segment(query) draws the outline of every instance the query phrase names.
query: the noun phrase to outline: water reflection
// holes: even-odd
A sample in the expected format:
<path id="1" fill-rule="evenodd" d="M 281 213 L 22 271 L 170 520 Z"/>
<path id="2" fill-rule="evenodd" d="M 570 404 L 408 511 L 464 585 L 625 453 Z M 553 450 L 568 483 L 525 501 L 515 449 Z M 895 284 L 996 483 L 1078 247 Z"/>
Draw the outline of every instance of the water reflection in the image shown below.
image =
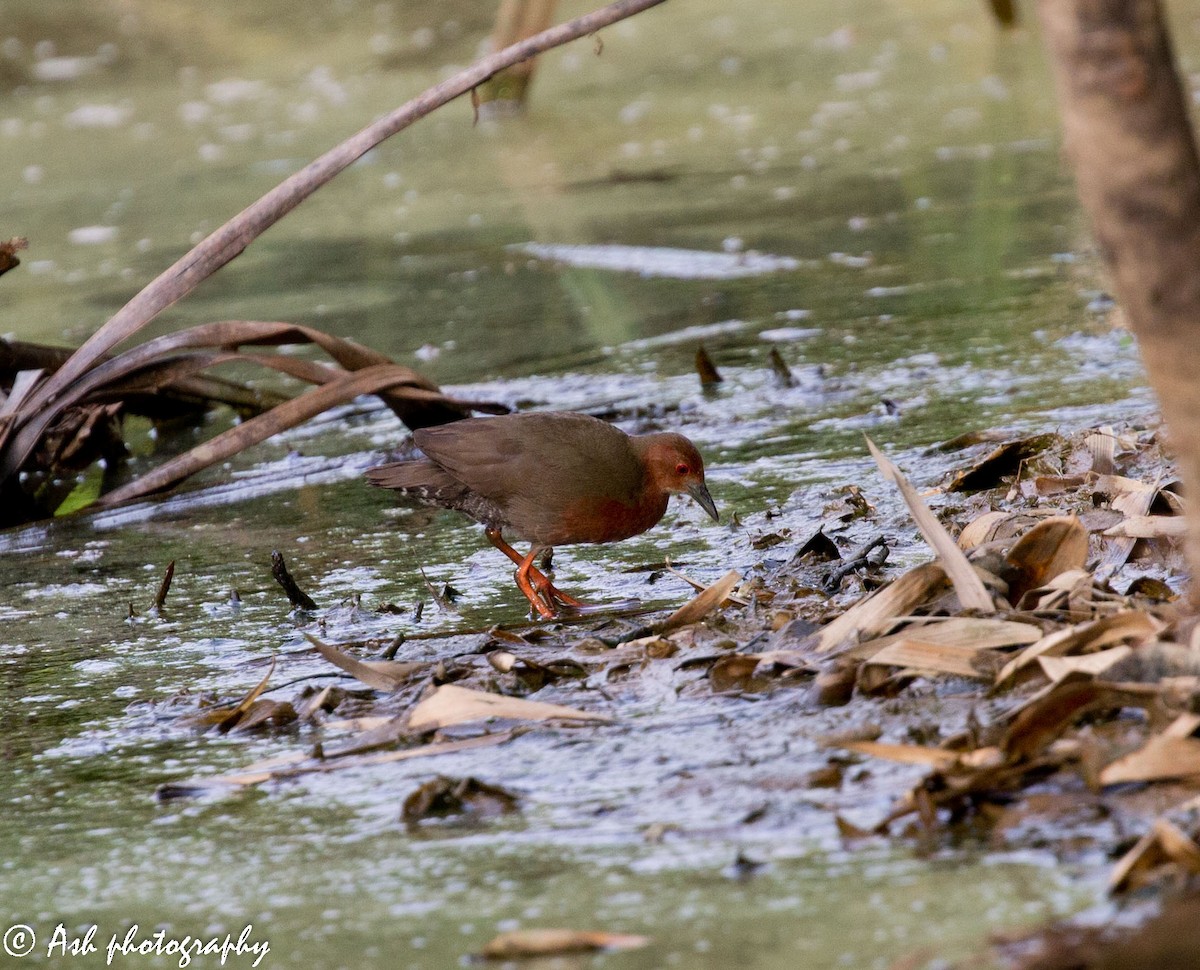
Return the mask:
<path id="1" fill-rule="evenodd" d="M 527 118 L 473 128 L 469 104 L 454 105 L 365 157 L 157 323 L 152 332 L 217 319 L 284 319 L 318 326 L 377 347 L 469 397 L 614 413 L 632 430 L 662 423 L 683 429 L 705 452 L 716 498 L 746 525 L 740 532 L 673 508 L 661 530 L 615 549 L 564 551 L 561 581 L 587 594 L 678 598 L 624 568 L 674 554 L 702 578 L 757 559 L 749 538 L 766 520 L 799 533 L 819 514 L 832 484 L 859 481 L 884 508 L 889 500 L 862 458 L 861 431 L 901 450 L 986 424 L 1096 423 L 1148 406 L 1129 342 L 1108 334 L 1070 188 L 1058 164 L 1055 119 L 1036 37 L 996 34 L 979 9 L 954 2 L 730 5 L 704 0 L 606 31 L 602 57 L 587 43 L 546 56 Z M 630 966 L 887 965 L 919 938 L 961 953 L 989 927 L 1072 909 L 1080 899 L 1038 860 L 974 877 L 900 859 L 812 854 L 837 842 L 827 804 L 766 785 L 806 770 L 811 735 L 832 727 L 795 703 L 775 707 L 683 701 L 651 678 L 623 712 L 621 728 L 585 746 L 564 737 L 477 759 L 160 808 L 149 797 L 158 782 L 233 769 L 313 740 L 199 737 L 176 724 L 174 695 L 201 690 L 245 691 L 270 653 L 285 653 L 287 677 L 317 671 L 269 577 L 269 552 L 279 547 L 346 639 L 434 628 L 449 618 L 375 615 L 379 602 L 410 606 L 425 594 L 417 568 L 469 591 L 462 608 L 485 622 L 519 617 L 506 568 L 457 520 L 401 512 L 358 480 L 403 434 L 392 417 L 365 405 L 348 408 L 198 478 L 192 494 L 0 536 L 4 589 L 0 692 L 11 718 L 1 784 L 12 809 L 1 823 L 0 914 L 27 921 L 165 922 L 189 931 L 250 921 L 268 928 L 280 964 L 447 966 L 509 923 L 594 923 L 655 936 L 655 949 L 621 958 Z M 487 5 L 445 0 L 178 4 L 7 0 L 0 40 L 0 189 L 7 233 L 31 238 L 23 267 L 0 281 L 9 328 L 23 338 L 76 344 L 189 245 L 323 150 L 472 56 L 492 17 Z M 471 772 L 524 785 L 531 804 L 523 821 L 498 830 L 413 837 L 398 824 L 399 800 L 431 770 Z M 741 263 L 740 251 L 775 256 L 770 273 L 734 277 L 643 274 L 650 261 L 680 249 Z M 721 875 L 744 841 L 769 865 L 765 878 L 735 885 Z M 691 370 L 700 339 L 723 370 L 720 392 L 703 395 Z M 179 564 L 170 610 L 156 618 L 145 611 L 168 560 Z M 631 254 L 633 266 L 570 265 L 564 253 Z M 679 823 L 678 843 L 644 844 L 646 827 Z M 764 836 L 733 822 L 770 800 Z M 773 380 L 772 348 L 799 378 L 790 389 Z M 829 927 L 872 926 L 851 940 Z M 757 758 L 753 785 L 737 772 Z M 943 469 L 922 458 L 924 481 Z M 366 608 L 340 605 L 360 591 Z"/>

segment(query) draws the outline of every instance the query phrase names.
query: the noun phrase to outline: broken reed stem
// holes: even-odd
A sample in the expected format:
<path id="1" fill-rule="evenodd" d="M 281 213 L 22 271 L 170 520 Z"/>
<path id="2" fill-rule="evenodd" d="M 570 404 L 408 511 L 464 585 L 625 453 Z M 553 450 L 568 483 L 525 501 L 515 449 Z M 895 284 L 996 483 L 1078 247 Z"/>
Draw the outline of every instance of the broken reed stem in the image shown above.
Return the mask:
<path id="1" fill-rule="evenodd" d="M 160 611 L 164 605 L 172 583 L 175 569 L 175 560 L 171 560 L 167 567 L 162 581 L 153 602 L 153 608 Z"/>
<path id="2" fill-rule="evenodd" d="M 288 570 L 283 556 L 278 550 L 271 553 L 272 575 L 284 591 L 290 603 L 295 607 L 309 611 L 315 611 L 319 609 L 316 603 L 306 594 L 302 591 Z"/>
<path id="3" fill-rule="evenodd" d="M 456 98 L 472 90 L 498 72 L 664 2 L 660 0 L 619 0 L 603 8 L 549 29 L 487 57 L 429 89 L 314 160 L 216 230 L 147 285 L 99 329 L 34 394 L 27 413 L 34 414 L 84 374 L 96 359 L 124 341 L 242 252 L 256 238 L 347 167 L 383 141 Z"/>

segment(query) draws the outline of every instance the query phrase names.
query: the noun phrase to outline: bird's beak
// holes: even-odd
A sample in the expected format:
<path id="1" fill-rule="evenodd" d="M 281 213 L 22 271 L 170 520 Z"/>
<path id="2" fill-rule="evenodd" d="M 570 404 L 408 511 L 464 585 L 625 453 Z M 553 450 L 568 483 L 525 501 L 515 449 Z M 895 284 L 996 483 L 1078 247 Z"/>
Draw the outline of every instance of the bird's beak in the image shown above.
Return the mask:
<path id="1" fill-rule="evenodd" d="M 719 522 L 719 515 L 714 502 L 706 486 L 703 482 L 697 482 L 687 486 L 687 492 L 704 510 L 712 519 Z"/>

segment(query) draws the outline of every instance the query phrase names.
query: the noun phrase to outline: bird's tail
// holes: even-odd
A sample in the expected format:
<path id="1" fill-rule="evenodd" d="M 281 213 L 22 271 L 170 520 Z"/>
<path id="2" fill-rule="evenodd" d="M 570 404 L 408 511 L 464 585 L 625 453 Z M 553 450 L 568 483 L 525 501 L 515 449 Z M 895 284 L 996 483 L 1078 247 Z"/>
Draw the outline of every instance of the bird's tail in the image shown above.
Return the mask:
<path id="1" fill-rule="evenodd" d="M 407 497 L 432 504 L 452 507 L 467 491 L 466 486 L 433 462 L 426 459 L 417 459 L 388 463 L 370 468 L 365 473 L 366 480 L 372 485 L 397 491 Z"/>

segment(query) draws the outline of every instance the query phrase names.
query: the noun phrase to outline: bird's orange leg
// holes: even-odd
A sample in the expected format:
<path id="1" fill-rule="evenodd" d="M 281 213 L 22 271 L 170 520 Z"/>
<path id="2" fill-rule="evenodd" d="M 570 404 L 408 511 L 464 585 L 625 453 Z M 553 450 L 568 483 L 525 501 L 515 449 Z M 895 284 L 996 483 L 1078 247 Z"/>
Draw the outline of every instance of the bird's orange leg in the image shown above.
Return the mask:
<path id="1" fill-rule="evenodd" d="M 543 573 L 532 565 L 540 549 L 536 546 L 532 547 L 528 555 L 523 557 L 509 544 L 503 538 L 499 530 L 487 529 L 485 533 L 490 542 L 518 566 L 515 577 L 518 586 L 537 612 L 544 618 L 552 618 L 557 614 L 559 606 L 582 607 L 587 604 L 557 589 Z"/>
<path id="2" fill-rule="evenodd" d="M 537 551 L 536 547 L 522 559 L 514 575 L 516 583 L 538 614 L 546 619 L 554 618 L 558 612 L 555 602 L 547 590 L 557 592 L 545 576 L 532 565 Z M 531 579 L 531 574 L 536 574 L 537 579 Z"/>

